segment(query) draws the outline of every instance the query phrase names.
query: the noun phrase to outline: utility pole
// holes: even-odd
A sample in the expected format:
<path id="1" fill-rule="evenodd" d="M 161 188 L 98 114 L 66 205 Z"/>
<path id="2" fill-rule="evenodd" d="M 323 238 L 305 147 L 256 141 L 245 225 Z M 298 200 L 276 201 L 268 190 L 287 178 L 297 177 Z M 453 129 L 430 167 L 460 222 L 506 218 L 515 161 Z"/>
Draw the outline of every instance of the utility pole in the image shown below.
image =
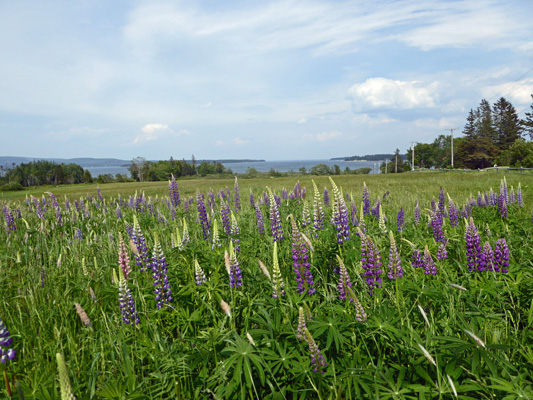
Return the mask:
<path id="1" fill-rule="evenodd" d="M 414 155 L 415 143 L 418 143 L 416 142 L 412 142 L 412 148 L 411 146 L 412 152 L 412 171 L 414 171 L 414 157 L 415 159 Z"/>
<path id="2" fill-rule="evenodd" d="M 385 159 L 385 175 L 387 172 L 387 161 L 389 160 Z"/>
<path id="3" fill-rule="evenodd" d="M 457 128 L 448 128 L 444 130 L 450 130 L 451 134 L 451 164 L 452 170 L 454 167 L 454 163 L 453 146 L 453 131 L 459 129 Z"/>

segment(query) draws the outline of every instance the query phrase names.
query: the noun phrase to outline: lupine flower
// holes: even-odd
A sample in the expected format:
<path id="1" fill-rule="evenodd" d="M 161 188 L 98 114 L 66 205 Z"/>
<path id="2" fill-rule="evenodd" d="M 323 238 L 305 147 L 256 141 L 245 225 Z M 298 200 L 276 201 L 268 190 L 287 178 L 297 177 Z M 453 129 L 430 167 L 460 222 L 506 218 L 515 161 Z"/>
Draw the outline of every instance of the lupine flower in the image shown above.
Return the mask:
<path id="1" fill-rule="evenodd" d="M 445 193 L 443 187 L 440 188 L 439 199 L 438 210 L 438 214 L 441 220 L 443 220 L 446 215 L 445 208 Z"/>
<path id="2" fill-rule="evenodd" d="M 361 215 L 370 215 L 371 213 L 371 206 L 368 188 L 367 189 L 366 183 L 364 183 L 363 190 L 362 198 L 363 204 L 363 214 Z"/>
<path id="3" fill-rule="evenodd" d="M 474 223 L 473 218 L 470 218 L 470 222 L 467 226 L 466 230 L 465 235 L 467 250 L 467 255 L 468 267 L 469 271 L 473 271 L 477 269 L 482 252 L 480 237 Z"/>
<path id="4" fill-rule="evenodd" d="M 361 203 L 360 208 L 360 216 L 358 228 L 356 232 L 356 235 L 359 236 L 359 230 L 361 230 L 361 232 L 366 233 L 366 226 L 364 218 L 364 205 L 365 204 Z"/>
<path id="5" fill-rule="evenodd" d="M 8 205 L 4 205 L 3 207 L 3 211 L 8 231 L 14 231 L 16 230 L 16 226 L 13 215 L 11 209 L 6 206 Z"/>
<path id="6" fill-rule="evenodd" d="M 234 204 L 235 212 L 237 212 L 237 213 L 241 211 L 240 197 L 240 193 L 238 183 L 237 177 L 235 177 L 234 188 Z"/>
<path id="7" fill-rule="evenodd" d="M 322 207 L 320 194 L 318 188 L 316 184 L 313 179 L 314 194 L 313 207 L 313 224 L 315 231 L 315 237 L 318 237 L 318 231 L 323 229 L 324 212 Z"/>
<path id="8" fill-rule="evenodd" d="M 129 255 L 121 233 L 119 233 L 119 257 L 118 264 L 123 272 L 126 280 L 131 271 L 131 268 L 129 262 Z"/>
<path id="9" fill-rule="evenodd" d="M 205 240 L 208 240 L 210 235 L 209 228 L 210 228 L 208 219 L 204 202 L 204 198 L 203 193 L 202 195 L 198 189 L 196 198 L 197 204 L 198 216 L 200 220 L 202 227 L 203 236 Z"/>
<path id="10" fill-rule="evenodd" d="M 152 258 L 151 261 L 152 276 L 154 280 L 153 284 L 156 303 L 159 310 L 166 305 L 170 305 L 173 299 L 171 295 L 171 287 L 168 281 L 168 276 L 166 260 L 157 236 L 155 236 L 155 240 Z"/>
<path id="11" fill-rule="evenodd" d="M 478 192 L 477 203 L 478 207 L 482 208 L 485 207 L 486 203 L 485 205 L 484 199 L 481 194 L 482 193 Z"/>
<path id="12" fill-rule="evenodd" d="M 337 258 L 339 262 L 339 278 L 337 287 L 339 291 L 339 299 L 346 300 L 347 296 L 346 295 L 348 290 L 352 287 L 352 283 L 345 265 L 341 258 L 337 254 Z M 350 301 L 353 302 L 353 298 L 350 297 Z"/>
<path id="13" fill-rule="evenodd" d="M 415 203 L 414 216 L 414 221 L 415 225 L 419 225 L 420 219 L 420 208 L 418 202 L 418 200 L 417 199 Z"/>
<path id="14" fill-rule="evenodd" d="M 517 192 L 516 199 L 518 206 L 522 208 L 523 206 L 523 199 L 522 194 L 521 185 L 519 182 Z"/>
<path id="15" fill-rule="evenodd" d="M 400 208 L 397 215 L 397 229 L 399 232 L 405 230 L 405 222 L 404 211 L 403 207 L 400 207 Z"/>
<path id="16" fill-rule="evenodd" d="M 298 290 L 299 294 L 306 293 L 311 296 L 317 291 L 313 288 L 314 283 L 314 279 L 311 273 L 308 253 L 309 251 L 308 246 L 297 226 L 295 220 L 291 214 L 292 238 L 293 239 L 292 246 L 293 269 L 296 274 L 296 280 L 298 284 Z"/>
<path id="17" fill-rule="evenodd" d="M 498 210 L 502 218 L 506 218 L 508 217 L 508 213 L 507 202 L 506 202 L 504 197 L 503 194 L 501 194 L 498 201 Z"/>
<path id="18" fill-rule="evenodd" d="M 422 345 L 418 344 L 418 345 L 421 350 L 423 354 L 428 360 L 429 361 L 435 366 L 437 366 L 437 365 L 434 359 L 429 353 Z"/>
<path id="19" fill-rule="evenodd" d="M 435 275 L 437 274 L 437 270 L 435 264 L 429 251 L 427 246 L 426 244 L 424 251 L 423 261 L 424 265 L 424 273 L 428 275 Z"/>
<path id="20" fill-rule="evenodd" d="M 357 216 L 357 206 L 355 202 L 354 201 L 353 196 L 350 196 L 350 212 L 351 222 L 353 226 L 358 226 L 359 224 L 359 222 Z"/>
<path id="21" fill-rule="evenodd" d="M 311 362 L 312 366 L 314 367 L 313 370 L 316 373 L 320 372 L 322 374 L 324 373 L 324 369 L 328 366 L 322 354 L 312 336 L 306 327 L 305 334 L 309 347 Z"/>
<path id="22" fill-rule="evenodd" d="M 365 322 L 367 319 L 367 315 L 362 305 L 357 297 L 353 291 L 352 288 L 348 288 L 349 294 L 350 292 L 350 297 L 354 304 L 356 312 L 356 320 L 359 322 Z"/>
<path id="23" fill-rule="evenodd" d="M 443 219 L 442 220 L 437 211 L 437 213 L 430 211 L 431 220 L 431 224 L 434 238 L 436 242 L 440 242 L 444 244 L 445 240 L 442 227 Z"/>
<path id="24" fill-rule="evenodd" d="M 229 305 L 223 300 L 221 300 L 220 303 L 221 307 L 226 315 L 231 318 L 231 309 Z"/>
<path id="25" fill-rule="evenodd" d="M 381 258 L 378 250 L 376 246 L 368 236 L 358 229 L 361 240 L 361 261 L 364 272 L 363 274 L 367 283 L 370 296 L 373 296 L 375 288 L 381 288 L 382 281 L 381 276 L 382 272 L 381 267 L 382 263 L 380 261 Z"/>
<path id="26" fill-rule="evenodd" d="M 183 221 L 183 228 L 182 233 L 183 231 L 182 241 L 182 245 L 184 245 L 188 243 L 190 243 L 190 239 L 188 227 L 187 223 L 184 218 Z"/>
<path id="27" fill-rule="evenodd" d="M 424 266 L 423 258 L 421 253 L 420 250 L 416 249 L 413 249 L 412 262 L 412 266 L 415 268 L 423 268 Z"/>
<path id="28" fill-rule="evenodd" d="M 16 354 L 16 350 L 10 348 L 13 341 L 13 339 L 10 335 L 10 333 L 2 320 L 0 318 L 0 363 L 5 364 L 8 359 L 13 360 Z"/>
<path id="29" fill-rule="evenodd" d="M 194 262 L 195 266 L 195 273 L 196 285 L 201 285 L 207 281 L 205 274 L 203 270 L 197 260 L 196 258 Z"/>
<path id="30" fill-rule="evenodd" d="M 509 204 L 514 204 L 516 201 L 516 199 L 514 191 L 514 187 L 512 185 L 511 190 L 509 196 Z"/>
<path id="31" fill-rule="evenodd" d="M 230 265 L 229 271 L 230 283 L 230 287 L 235 288 L 242 286 L 243 282 L 242 281 L 242 272 L 236 256 L 236 252 L 233 248 L 233 245 L 230 241 L 230 249 L 229 253 Z"/>
<path id="32" fill-rule="evenodd" d="M 235 250 L 240 253 L 240 240 L 237 235 L 239 235 L 240 231 L 237 220 L 234 214 L 232 212 L 231 215 L 231 230 L 232 240 L 234 241 L 235 245 Z"/>
<path id="33" fill-rule="evenodd" d="M 284 283 L 283 277 L 282 277 L 281 273 L 278 259 L 277 246 L 277 242 L 274 242 L 273 257 L 273 280 L 272 278 L 273 292 L 272 297 L 277 298 L 285 296 Z"/>
<path id="34" fill-rule="evenodd" d="M 306 341 L 307 339 L 305 335 L 305 331 L 307 328 L 305 315 L 303 307 L 299 307 L 299 313 L 297 329 L 296 338 L 300 341 L 304 340 Z"/>
<path id="35" fill-rule="evenodd" d="M 61 396 L 61 400 L 75 400 L 76 398 L 73 393 L 70 381 L 67 367 L 62 355 L 60 353 L 56 353 L 56 358 L 58 366 L 60 384 Z"/>
<path id="36" fill-rule="evenodd" d="M 270 273 L 264 263 L 260 260 L 258 260 L 258 264 L 261 270 L 266 277 L 270 280 L 271 280 L 271 276 Z"/>
<path id="37" fill-rule="evenodd" d="M 500 188 L 500 192 L 503 192 L 505 199 L 506 203 L 509 203 L 508 187 L 507 184 L 505 176 L 504 176 L 501 182 Z"/>
<path id="38" fill-rule="evenodd" d="M 264 226 L 263 215 L 259 205 L 258 203 L 255 208 L 256 212 L 256 220 L 258 228 L 258 231 L 261 235 L 265 233 Z"/>
<path id="39" fill-rule="evenodd" d="M 90 327 L 92 326 L 91 322 L 86 312 L 79 303 L 75 302 L 74 303 L 74 304 L 76 311 L 77 314 L 80 319 L 85 326 Z"/>
<path id="40" fill-rule="evenodd" d="M 379 195 L 376 200 L 375 206 L 372 209 L 372 214 L 376 220 L 379 220 L 380 216 L 380 212 L 379 210 L 381 206 L 381 201 Z"/>
<path id="41" fill-rule="evenodd" d="M 176 180 L 173 174 L 171 175 L 172 179 L 169 182 L 169 195 L 170 201 L 173 207 L 175 208 L 181 204 L 181 202 Z"/>
<path id="42" fill-rule="evenodd" d="M 311 225 L 311 222 L 309 210 L 309 206 L 307 201 L 306 200 L 303 204 L 302 211 L 302 227 L 306 227 Z"/>
<path id="43" fill-rule="evenodd" d="M 324 188 L 323 199 L 324 197 L 324 204 L 325 206 L 329 205 L 329 193 L 327 189 L 328 188 Z"/>
<path id="44" fill-rule="evenodd" d="M 448 196 L 448 201 L 449 205 L 448 210 L 448 214 L 450 222 L 450 226 L 453 227 L 457 227 L 459 224 L 459 212 L 454 203 L 452 199 Z"/>
<path id="45" fill-rule="evenodd" d="M 214 249 L 215 247 L 219 247 L 221 246 L 219 238 L 218 225 L 217 219 L 214 219 L 212 229 L 212 244 L 211 248 Z"/>
<path id="46" fill-rule="evenodd" d="M 270 204 L 270 220 L 272 236 L 274 241 L 279 241 L 284 239 L 282 226 L 281 223 L 281 217 L 279 211 L 278 205 L 270 188 L 267 188 L 269 192 Z"/>
<path id="47" fill-rule="evenodd" d="M 337 243 L 341 244 L 349 240 L 349 225 L 348 214 L 346 204 L 342 195 L 332 178 L 330 177 L 330 181 L 332 185 L 334 197 L 332 218 L 337 232 Z"/>
<path id="48" fill-rule="evenodd" d="M 494 258 L 495 264 L 494 268 L 496 272 L 508 273 L 508 269 L 510 256 L 510 253 L 505 239 L 501 238 L 503 239 L 498 239 L 496 245 L 494 253 Z"/>
<path id="49" fill-rule="evenodd" d="M 386 223 L 385 224 L 386 218 L 386 217 L 382 209 L 382 207 L 380 203 L 379 205 L 378 211 L 379 219 L 379 225 L 380 231 L 384 234 L 387 232 Z"/>
<path id="50" fill-rule="evenodd" d="M 482 256 L 480 259 L 480 264 L 477 270 L 481 272 L 485 270 L 489 271 L 493 271 L 494 269 L 494 265 L 495 261 L 494 254 L 491 247 L 489 242 L 487 241 L 486 241 L 483 248 Z"/>
<path id="51" fill-rule="evenodd" d="M 394 280 L 403 276 L 403 269 L 401 266 L 401 262 L 397 248 L 393 233 L 392 231 L 389 231 L 390 241 L 389 261 L 388 265 L 389 269 L 388 276 L 389 279 Z"/>
<path id="52" fill-rule="evenodd" d="M 250 190 L 250 203 L 252 208 L 255 208 L 255 198 L 253 193 L 251 189 Z"/>
<path id="53" fill-rule="evenodd" d="M 448 242 L 448 240 L 444 241 L 446 242 L 440 244 L 438 248 L 437 254 L 436 256 L 437 260 L 441 261 L 447 258 L 447 249 L 446 249 Z"/>
<path id="54" fill-rule="evenodd" d="M 137 249 L 136 253 L 134 252 L 136 263 L 136 265 L 140 267 L 141 272 L 145 271 L 150 263 L 150 258 L 143 233 L 139 224 L 136 216 L 134 214 L 134 222 L 133 229 L 130 234 L 131 234 L 130 238 Z"/>

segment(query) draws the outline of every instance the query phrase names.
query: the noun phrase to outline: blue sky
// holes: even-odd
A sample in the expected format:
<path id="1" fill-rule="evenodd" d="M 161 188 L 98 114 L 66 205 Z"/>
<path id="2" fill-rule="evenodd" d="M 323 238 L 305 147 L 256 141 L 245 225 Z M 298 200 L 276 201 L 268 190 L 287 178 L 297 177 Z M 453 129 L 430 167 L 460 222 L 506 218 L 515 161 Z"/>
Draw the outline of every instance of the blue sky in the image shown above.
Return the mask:
<path id="1" fill-rule="evenodd" d="M 446 1 L 424 0 L 390 1 L 97 1 L 21 1 L 0 1 L 0 139 L 2 144 L 0 155 L 36 157 L 110 157 L 128 159 L 139 156 L 149 159 L 214 158 L 311 159 L 393 152 L 398 147 L 403 154 L 413 141 L 429 143 L 448 128 L 463 128 L 468 111 L 485 98 L 492 104 L 503 95 L 513 104 L 521 116 L 531 108 L 533 88 L 533 2 L 529 0 L 501 1 Z"/>

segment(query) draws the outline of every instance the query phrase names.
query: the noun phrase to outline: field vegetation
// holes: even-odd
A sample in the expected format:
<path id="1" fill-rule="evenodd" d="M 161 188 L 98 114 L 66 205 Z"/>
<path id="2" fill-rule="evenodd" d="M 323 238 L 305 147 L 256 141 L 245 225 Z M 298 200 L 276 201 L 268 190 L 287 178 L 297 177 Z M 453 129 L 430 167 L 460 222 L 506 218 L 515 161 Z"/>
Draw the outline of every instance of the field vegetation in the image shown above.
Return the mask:
<path id="1" fill-rule="evenodd" d="M 204 179 L 194 176 L 170 182 L 135 182 L 49 186 L 1 193 L 0 268 L 0 351 L 3 380 L 0 390 L 2 397 L 48 399 L 163 399 L 167 398 L 354 399 L 533 399 L 533 261 L 533 179 L 527 174 L 472 173 L 430 173 L 285 177 Z"/>

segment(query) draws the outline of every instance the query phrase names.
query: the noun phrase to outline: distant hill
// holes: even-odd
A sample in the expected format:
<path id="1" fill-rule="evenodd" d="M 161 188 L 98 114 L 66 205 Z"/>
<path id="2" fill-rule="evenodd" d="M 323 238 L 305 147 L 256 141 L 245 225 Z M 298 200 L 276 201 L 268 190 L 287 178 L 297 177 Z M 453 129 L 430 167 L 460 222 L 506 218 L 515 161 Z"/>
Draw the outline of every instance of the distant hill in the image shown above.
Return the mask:
<path id="1" fill-rule="evenodd" d="M 394 156 L 394 154 L 371 154 L 373 155 L 355 156 L 351 156 L 331 158 L 330 160 L 335 161 L 333 160 L 344 161 L 382 161 L 386 159 L 391 160 Z M 405 155 L 400 154 L 401 159 L 406 159 Z"/>

